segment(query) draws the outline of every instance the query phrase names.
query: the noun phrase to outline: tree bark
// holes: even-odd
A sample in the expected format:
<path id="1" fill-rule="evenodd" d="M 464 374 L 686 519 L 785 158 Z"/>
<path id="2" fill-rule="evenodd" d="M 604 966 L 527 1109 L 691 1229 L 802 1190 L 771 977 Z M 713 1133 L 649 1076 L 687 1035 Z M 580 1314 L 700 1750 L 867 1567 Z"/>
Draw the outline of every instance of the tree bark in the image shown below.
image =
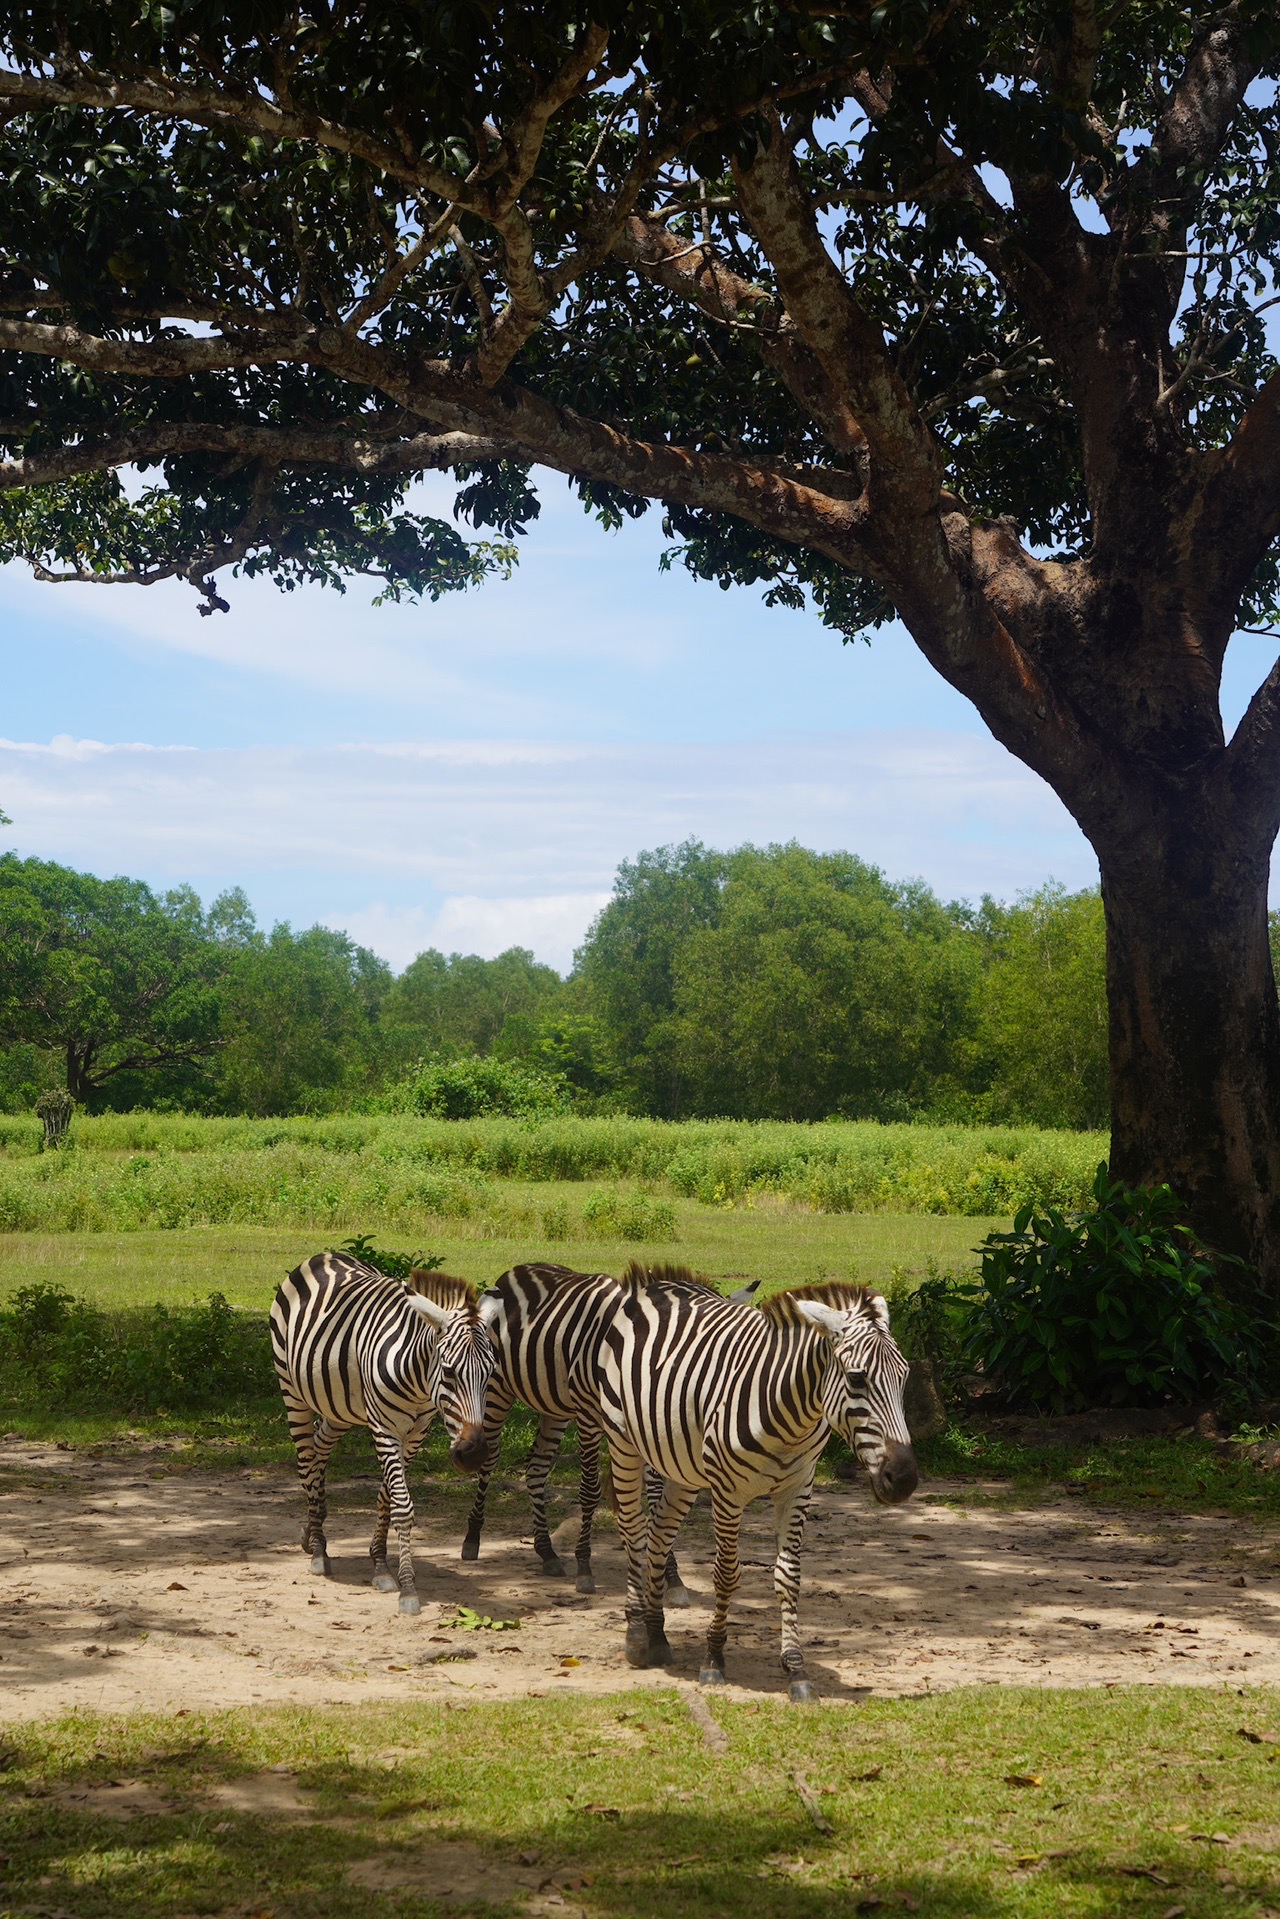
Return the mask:
<path id="1" fill-rule="evenodd" d="M 1270 845 L 1242 846 L 1232 821 L 1202 797 L 1192 808 L 1171 803 L 1166 790 L 1163 807 L 1143 807 L 1144 829 L 1127 847 L 1099 846 L 1106 928 L 1112 1100 L 1111 1174 L 1131 1184 L 1168 1181 L 1185 1201 L 1198 1232 L 1209 1245 L 1255 1263 L 1272 1295 L 1280 1293 L 1280 1013 L 1268 939 L 1267 900 Z M 1153 832 L 1151 822 L 1159 809 L 1163 823 Z"/>

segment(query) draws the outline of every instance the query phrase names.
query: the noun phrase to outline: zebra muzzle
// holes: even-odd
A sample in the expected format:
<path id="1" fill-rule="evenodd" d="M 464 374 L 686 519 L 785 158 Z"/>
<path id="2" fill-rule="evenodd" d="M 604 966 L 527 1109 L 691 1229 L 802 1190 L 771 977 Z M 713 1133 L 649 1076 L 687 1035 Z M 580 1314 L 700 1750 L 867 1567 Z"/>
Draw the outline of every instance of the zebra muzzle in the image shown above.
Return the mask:
<path id="1" fill-rule="evenodd" d="M 910 1445 L 890 1440 L 885 1443 L 884 1457 L 878 1469 L 872 1472 L 870 1476 L 874 1496 L 880 1503 L 893 1504 L 904 1502 L 917 1488 L 919 1477 L 914 1451 Z"/>
<path id="2" fill-rule="evenodd" d="M 483 1426 L 467 1424 L 461 1428 L 457 1437 L 451 1444 L 450 1453 L 453 1463 L 463 1471 L 476 1473 L 483 1463 L 487 1451 Z"/>

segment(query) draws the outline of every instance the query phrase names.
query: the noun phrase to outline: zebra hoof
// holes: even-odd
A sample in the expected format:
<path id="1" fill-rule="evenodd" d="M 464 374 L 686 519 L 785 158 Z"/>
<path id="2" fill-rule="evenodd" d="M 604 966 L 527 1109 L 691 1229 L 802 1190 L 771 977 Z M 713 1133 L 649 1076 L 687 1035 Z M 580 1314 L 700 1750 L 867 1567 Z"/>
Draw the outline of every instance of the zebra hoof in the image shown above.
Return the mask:
<path id="1" fill-rule="evenodd" d="M 659 1667 L 668 1666 L 674 1663 L 674 1655 L 667 1638 L 663 1635 L 658 1638 L 649 1640 L 644 1650 L 643 1664 L 648 1667 Z"/>
<path id="2" fill-rule="evenodd" d="M 323 1577 L 332 1577 L 332 1563 L 327 1553 L 317 1553 L 312 1556 L 310 1563 L 310 1569 L 313 1575 Z"/>
<path id="3" fill-rule="evenodd" d="M 666 1588 L 663 1602 L 665 1607 L 677 1609 L 689 1609 L 693 1604 L 693 1597 L 682 1583 L 676 1583 Z"/>
<path id="4" fill-rule="evenodd" d="M 460 1554 L 461 1561 L 468 1562 L 478 1560 L 480 1549 L 480 1536 L 468 1534 L 464 1539 Z"/>
<path id="5" fill-rule="evenodd" d="M 401 1592 L 398 1604 L 398 1610 L 401 1615 L 410 1616 L 418 1616 L 421 1611 L 421 1605 L 418 1595 L 412 1592 Z"/>
<path id="6" fill-rule="evenodd" d="M 398 1581 L 386 1568 L 375 1570 L 371 1582 L 374 1590 L 384 1593 L 394 1592 L 398 1590 Z"/>
<path id="7" fill-rule="evenodd" d="M 799 1704 L 817 1702 L 820 1696 L 815 1686 L 807 1679 L 793 1679 L 790 1684 L 789 1695 L 791 1702 Z"/>
<path id="8" fill-rule="evenodd" d="M 594 1594 L 597 1589 L 592 1572 L 589 1566 L 584 1569 L 579 1568 L 575 1581 L 575 1588 L 578 1593 L 585 1594 Z"/>
<path id="9" fill-rule="evenodd" d="M 700 1669 L 699 1676 L 699 1684 L 704 1687 L 720 1687 L 727 1684 L 725 1672 L 722 1668 L 714 1666 L 705 1666 Z"/>
<path id="10" fill-rule="evenodd" d="M 563 1577 L 565 1573 L 565 1568 L 559 1557 L 553 1554 L 552 1556 L 540 1559 L 540 1571 L 544 1576 L 555 1577 Z"/>

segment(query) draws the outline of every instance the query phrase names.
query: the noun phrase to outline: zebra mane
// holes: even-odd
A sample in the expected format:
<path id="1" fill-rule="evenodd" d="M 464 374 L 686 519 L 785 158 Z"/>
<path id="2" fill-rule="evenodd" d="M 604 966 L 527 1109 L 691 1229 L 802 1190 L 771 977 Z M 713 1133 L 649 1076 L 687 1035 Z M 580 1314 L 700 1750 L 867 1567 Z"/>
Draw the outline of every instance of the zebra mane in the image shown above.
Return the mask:
<path id="1" fill-rule="evenodd" d="M 443 1309 L 452 1311 L 464 1306 L 469 1308 L 469 1317 L 476 1319 L 479 1295 L 476 1288 L 464 1279 L 439 1272 L 413 1268 L 407 1282 L 409 1289 L 427 1298 Z"/>
<path id="2" fill-rule="evenodd" d="M 887 1325 L 887 1310 L 881 1295 L 870 1288 L 842 1281 L 830 1281 L 795 1287 L 773 1294 L 760 1305 L 759 1309 L 762 1314 L 780 1323 L 806 1326 L 810 1323 L 797 1309 L 796 1302 L 802 1300 L 818 1301 L 835 1311 L 866 1309 L 881 1323 Z"/>
<path id="3" fill-rule="evenodd" d="M 728 1298 L 737 1303 L 744 1303 L 753 1296 L 756 1282 L 732 1294 L 723 1294 L 718 1287 L 706 1278 L 695 1274 L 689 1267 L 666 1262 L 651 1266 L 634 1259 L 629 1262 L 622 1275 L 620 1283 L 625 1287 L 637 1290 L 645 1288 L 682 1287 L 719 1298 Z"/>

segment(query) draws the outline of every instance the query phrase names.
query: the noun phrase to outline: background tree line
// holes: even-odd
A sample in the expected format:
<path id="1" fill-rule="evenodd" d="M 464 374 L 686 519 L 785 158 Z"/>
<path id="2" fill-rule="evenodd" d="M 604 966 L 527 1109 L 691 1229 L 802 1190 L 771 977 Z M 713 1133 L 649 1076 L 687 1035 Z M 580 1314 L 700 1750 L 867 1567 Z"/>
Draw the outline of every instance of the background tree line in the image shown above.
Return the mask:
<path id="1" fill-rule="evenodd" d="M 330 928 L 261 930 L 242 891 L 226 891 L 206 909 L 190 887 L 159 894 L 135 879 L 102 880 L 47 861 L 0 856 L 0 1107 L 19 1111 L 59 1083 L 92 1110 L 153 1106 L 265 1115 L 331 1110 L 384 1096 L 422 1060 L 488 1058 L 558 1075 L 577 1102 L 659 1116 L 965 1118 L 1090 1127 L 1107 1123 L 1107 1062 L 1103 915 L 1097 890 L 1069 893 L 1052 883 L 1012 904 L 943 902 L 920 881 L 895 882 L 850 853 L 815 854 L 795 844 L 717 852 L 693 840 L 626 861 L 566 980 L 518 946 L 492 959 L 427 950 L 397 976 L 379 956 Z"/>

